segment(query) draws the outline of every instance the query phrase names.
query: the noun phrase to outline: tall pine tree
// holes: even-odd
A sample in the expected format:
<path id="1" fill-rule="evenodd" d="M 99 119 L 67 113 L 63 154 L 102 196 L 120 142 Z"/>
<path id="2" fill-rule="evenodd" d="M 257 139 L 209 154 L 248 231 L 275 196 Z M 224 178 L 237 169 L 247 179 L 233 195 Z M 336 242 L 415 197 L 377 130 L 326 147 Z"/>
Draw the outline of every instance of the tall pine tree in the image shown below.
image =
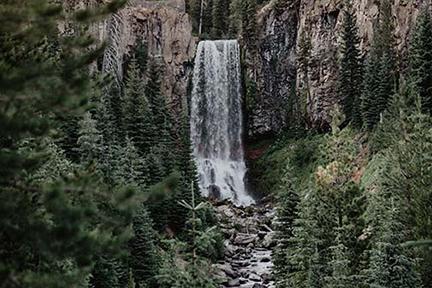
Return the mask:
<path id="1" fill-rule="evenodd" d="M 136 286 L 136 288 L 157 288 L 158 287 L 156 275 L 158 275 L 161 258 L 158 254 L 158 248 L 156 244 L 156 231 L 152 229 L 153 224 L 148 212 L 143 205 L 139 210 L 137 215 L 133 218 L 133 227 L 134 235 L 129 244 L 131 259 L 131 265 Z"/>
<path id="2" fill-rule="evenodd" d="M 389 0 L 385 0 L 380 3 L 380 12 L 377 25 L 374 30 L 374 38 L 370 54 L 369 54 L 365 80 L 363 84 L 362 109 L 363 120 L 366 126 L 369 130 L 373 129 L 380 120 L 384 111 L 388 108 L 390 100 L 395 93 L 398 86 L 398 72 L 397 57 L 395 49 L 394 28 L 392 9 L 392 5 Z"/>
<path id="3" fill-rule="evenodd" d="M 429 6 L 425 5 L 418 17 L 416 26 L 410 50 L 410 59 L 411 77 L 412 81 L 415 85 L 417 92 L 420 96 L 422 101 L 422 111 L 432 114 L 432 35 L 432 21 Z"/>
<path id="4" fill-rule="evenodd" d="M 354 127 L 361 128 L 362 124 L 360 105 L 362 78 L 362 61 L 359 48 L 360 40 L 358 34 L 358 28 L 356 22 L 356 17 L 354 9 L 353 11 L 351 0 L 346 0 L 345 3 L 343 28 L 342 35 L 340 68 L 339 71 L 339 79 L 338 92 L 343 102 L 343 106 L 347 121 L 352 123 Z"/>

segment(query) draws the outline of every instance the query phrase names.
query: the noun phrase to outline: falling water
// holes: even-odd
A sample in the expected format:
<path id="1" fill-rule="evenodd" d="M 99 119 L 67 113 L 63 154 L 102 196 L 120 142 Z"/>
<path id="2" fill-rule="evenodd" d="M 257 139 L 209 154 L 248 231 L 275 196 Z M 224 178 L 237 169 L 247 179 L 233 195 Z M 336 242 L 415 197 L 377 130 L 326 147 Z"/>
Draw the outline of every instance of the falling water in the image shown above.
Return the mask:
<path id="1" fill-rule="evenodd" d="M 203 41 L 199 43 L 195 63 L 193 78 L 193 85 L 191 109 L 191 137 L 198 169 L 200 186 L 203 195 L 216 197 L 222 199 L 231 199 L 235 204 L 245 206 L 252 204 L 254 200 L 247 193 L 244 182 L 246 171 L 242 139 L 242 107 L 240 69 L 240 53 L 237 41 L 233 40 L 220 40 L 218 41 Z"/>

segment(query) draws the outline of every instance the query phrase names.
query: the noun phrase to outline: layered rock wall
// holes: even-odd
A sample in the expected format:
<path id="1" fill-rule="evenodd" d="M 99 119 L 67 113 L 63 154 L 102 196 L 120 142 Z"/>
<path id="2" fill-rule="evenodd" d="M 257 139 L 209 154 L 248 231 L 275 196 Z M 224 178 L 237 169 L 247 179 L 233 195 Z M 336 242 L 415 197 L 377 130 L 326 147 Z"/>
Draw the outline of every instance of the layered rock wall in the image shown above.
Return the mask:
<path id="1" fill-rule="evenodd" d="M 250 112 L 253 116 L 250 120 L 250 136 L 268 133 L 276 133 L 288 124 L 286 116 L 289 110 L 285 105 L 289 104 L 289 90 L 292 85 L 300 85 L 301 81 L 296 74 L 296 54 L 299 36 L 304 32 L 311 40 L 311 54 L 309 74 L 307 113 L 312 127 L 318 129 L 329 124 L 329 112 L 335 103 L 339 101 L 336 91 L 336 83 L 338 72 L 338 44 L 343 18 L 343 0 L 287 0 L 285 7 L 280 11 L 276 11 L 272 2 L 261 9 L 258 16 L 259 30 L 259 49 L 260 59 L 249 66 L 249 71 L 256 76 L 258 89 L 257 98 L 258 105 Z M 394 0 L 392 8 L 395 27 L 395 36 L 401 58 L 402 70 L 407 63 L 402 60 L 406 59 L 410 36 L 421 5 L 428 0 Z M 353 0 L 354 8 L 357 15 L 357 21 L 362 42 L 361 47 L 365 54 L 369 48 L 373 35 L 373 27 L 379 13 L 380 0 Z"/>
<path id="2" fill-rule="evenodd" d="M 185 0 L 168 0 L 160 1 L 130 0 L 125 7 L 104 21 L 90 27 L 92 34 L 101 42 L 106 41 L 108 45 L 104 58 L 104 64 L 106 72 L 115 72 L 121 77 L 123 67 L 129 56 L 131 51 L 137 43 L 137 39 L 144 41 L 147 46 L 149 55 L 160 59 L 163 67 L 162 90 L 174 112 L 179 113 L 184 109 L 187 103 L 186 99 L 188 82 L 191 75 L 193 61 L 196 48 L 197 40 L 192 34 L 192 24 L 189 16 L 185 10 Z M 101 3 L 107 0 L 70 0 L 65 4 L 67 9 L 80 9 Z M 62 31 L 68 28 L 63 26 Z"/>

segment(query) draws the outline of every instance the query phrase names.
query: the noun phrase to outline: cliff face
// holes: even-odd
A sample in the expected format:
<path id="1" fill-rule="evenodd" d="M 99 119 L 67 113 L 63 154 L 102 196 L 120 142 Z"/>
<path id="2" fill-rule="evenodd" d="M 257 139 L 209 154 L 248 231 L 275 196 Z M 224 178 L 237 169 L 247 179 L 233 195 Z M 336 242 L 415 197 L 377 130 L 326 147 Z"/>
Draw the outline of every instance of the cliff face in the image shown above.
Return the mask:
<path id="1" fill-rule="evenodd" d="M 298 12 L 297 1 L 293 1 L 286 9 L 278 12 L 272 9 L 272 5 L 265 6 L 259 13 L 258 17 L 259 39 L 257 55 L 254 60 L 248 59 L 247 62 L 249 76 L 256 84 L 257 91 L 252 108 L 249 112 L 248 122 L 249 126 L 249 136 L 254 136 L 277 132 L 286 124 L 287 118 L 288 100 L 295 87 L 296 71 L 295 51 L 296 47 L 299 17 Z"/>
<path id="2" fill-rule="evenodd" d="M 192 34 L 192 26 L 189 15 L 185 11 L 185 0 L 152 1 L 138 0 L 131 0 L 125 7 L 104 21 L 91 27 L 92 35 L 101 41 L 105 41 L 109 44 L 104 55 L 103 71 L 113 73 L 120 79 L 123 75 L 123 67 L 138 39 L 146 43 L 149 55 L 154 56 L 161 61 L 163 71 L 162 84 L 162 91 L 174 112 L 179 113 L 186 108 L 187 87 L 190 76 L 197 40 Z M 77 9 L 103 2 L 105 0 L 71 0 L 65 4 L 67 9 Z M 61 31 L 66 32 L 69 27 L 61 27 Z"/>
<path id="3" fill-rule="evenodd" d="M 295 0 L 289 1 L 281 11 L 275 11 L 272 2 L 263 8 L 258 15 L 260 26 L 259 36 L 260 58 L 257 65 L 248 67 L 256 74 L 258 89 L 257 103 L 263 103 L 252 110 L 251 135 L 257 135 L 270 132 L 277 132 L 287 124 L 286 114 L 289 108 L 284 107 L 289 101 L 289 87 L 293 85 L 302 86 L 302 79 L 296 75 L 296 52 L 298 48 L 299 37 L 304 31 L 311 40 L 311 55 L 308 78 L 308 84 L 307 114 L 312 127 L 325 129 L 329 121 L 329 111 L 338 100 L 336 92 L 336 84 L 338 72 L 338 44 L 343 16 L 343 0 Z M 408 44 L 411 32 L 415 24 L 415 20 L 422 3 L 428 0 L 394 0 L 393 9 L 393 14 L 395 26 L 395 37 L 397 41 L 399 53 L 403 60 L 406 59 Z M 364 53 L 368 50 L 373 34 L 373 24 L 379 13 L 379 0 L 356 0 L 354 2 L 359 30 L 362 41 L 361 47 Z M 402 68 L 405 64 L 402 60 Z"/>

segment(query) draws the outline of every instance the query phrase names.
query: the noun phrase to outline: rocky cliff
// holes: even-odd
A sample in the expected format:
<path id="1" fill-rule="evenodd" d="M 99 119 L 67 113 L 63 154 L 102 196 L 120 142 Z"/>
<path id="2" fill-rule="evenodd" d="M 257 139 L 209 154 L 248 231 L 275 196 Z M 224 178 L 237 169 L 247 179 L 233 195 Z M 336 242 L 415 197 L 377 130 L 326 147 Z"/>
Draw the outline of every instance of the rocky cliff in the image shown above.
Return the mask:
<path id="1" fill-rule="evenodd" d="M 329 111 L 338 100 L 336 90 L 336 83 L 338 72 L 338 43 L 342 21 L 343 0 L 286 0 L 276 9 L 275 5 L 277 1 L 273 0 L 258 10 L 257 16 L 258 37 L 257 50 L 254 57 L 248 57 L 248 50 L 244 61 L 247 81 L 254 83 L 254 91 L 253 99 L 247 99 L 248 129 L 249 136 L 254 137 L 277 133 L 293 120 L 288 117 L 292 111 L 293 99 L 308 94 L 306 101 L 307 118 L 310 128 L 326 129 L 329 121 Z M 192 24 L 189 16 L 185 11 L 185 0 L 150 1 L 133 0 L 113 18 L 120 23 L 114 32 L 117 43 L 114 59 L 119 69 L 140 36 L 147 44 L 151 55 L 160 56 L 164 64 L 163 91 L 168 98 L 171 106 L 177 113 L 186 107 L 187 88 L 191 74 L 192 65 L 198 39 L 192 35 Z M 395 26 L 395 36 L 401 57 L 405 60 L 410 36 L 417 15 L 422 3 L 429 0 L 393 0 L 393 15 Z M 373 37 L 373 25 L 379 14 L 379 0 L 353 0 L 360 34 L 362 40 L 361 49 L 366 53 Z M 297 58 L 299 38 L 304 32 L 311 40 L 311 57 L 309 65 L 307 92 L 300 95 L 300 91 L 304 90 L 304 77 L 299 77 Z M 110 25 L 112 18 L 94 28 L 94 33 L 101 40 L 110 38 Z M 71 3 L 92 3 L 103 0 L 71 0 Z"/>
<path id="2" fill-rule="evenodd" d="M 311 39 L 311 52 L 310 67 L 308 75 L 307 112 L 311 127 L 325 129 L 329 120 L 329 111 L 338 100 L 336 94 L 336 83 L 338 72 L 338 43 L 342 21 L 343 0 L 287 0 L 282 9 L 276 10 L 273 1 L 262 8 L 258 15 L 259 31 L 259 60 L 249 64 L 249 73 L 255 75 L 258 91 L 256 98 L 256 104 L 250 112 L 252 116 L 250 120 L 250 135 L 254 136 L 267 133 L 277 132 L 287 124 L 287 111 L 286 105 L 290 103 L 290 92 L 292 85 L 302 85 L 302 81 L 296 72 L 296 52 L 298 48 L 300 34 L 304 32 Z M 395 35 L 402 60 L 406 59 L 407 49 L 411 32 L 419 9 L 425 0 L 394 0 L 393 7 L 393 15 L 395 26 Z M 379 0 L 354 0 L 354 7 L 356 11 L 359 30 L 362 41 L 361 47 L 363 52 L 367 51 L 373 37 L 373 25 L 379 14 Z M 402 68 L 406 65 L 401 61 Z"/>
<path id="3" fill-rule="evenodd" d="M 94 36 L 101 41 L 106 41 L 108 45 L 104 57 L 103 70 L 114 73 L 121 78 L 123 74 L 123 67 L 129 56 L 131 51 L 137 44 L 137 40 L 145 42 L 150 56 L 160 59 L 163 71 L 162 86 L 162 91 L 167 98 L 171 108 L 179 114 L 186 105 L 187 88 L 195 52 L 197 40 L 192 34 L 192 26 L 190 18 L 185 9 L 185 0 L 150 1 L 140 0 L 130 0 L 125 7 L 104 21 L 95 25 L 91 29 Z M 106 0 L 70 0 L 65 3 L 67 9 L 78 9 L 86 7 L 91 7 Z M 62 31 L 69 29 L 69 27 L 62 27 Z"/>

